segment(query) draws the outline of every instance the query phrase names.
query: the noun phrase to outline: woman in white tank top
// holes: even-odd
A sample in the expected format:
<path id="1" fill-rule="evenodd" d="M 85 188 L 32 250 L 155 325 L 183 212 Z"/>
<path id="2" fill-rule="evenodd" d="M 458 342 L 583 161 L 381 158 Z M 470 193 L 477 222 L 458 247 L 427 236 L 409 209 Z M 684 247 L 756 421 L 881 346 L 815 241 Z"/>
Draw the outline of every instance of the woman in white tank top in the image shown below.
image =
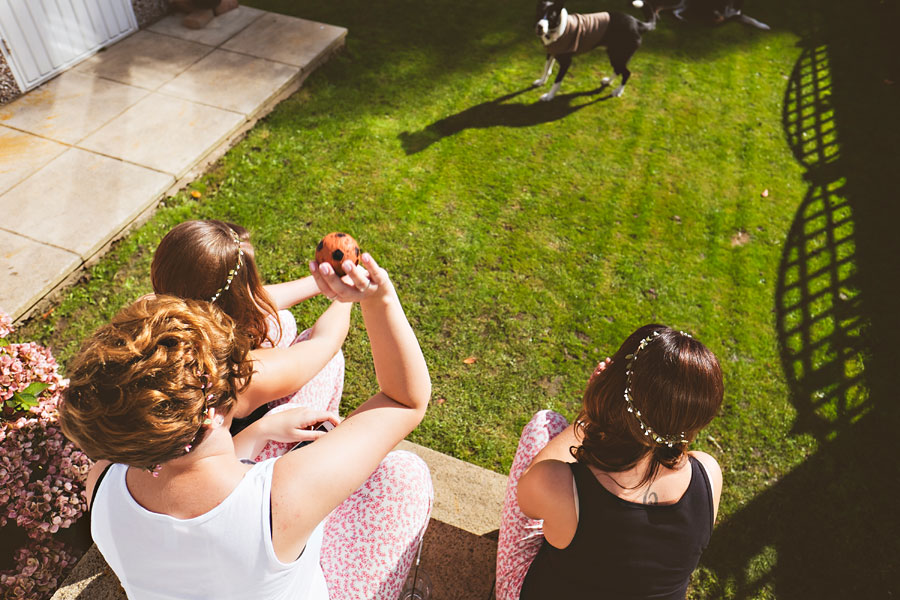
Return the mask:
<path id="1" fill-rule="evenodd" d="M 322 293 L 343 302 L 359 302 L 370 341 L 380 391 L 349 415 L 337 428 L 300 450 L 257 464 L 242 463 L 234 446 L 261 444 L 267 439 L 303 439 L 312 437 L 305 428 L 333 418 L 321 411 L 300 408 L 260 422 L 256 427 L 232 439 L 228 430 L 237 396 L 260 367 L 248 359 L 249 341 L 231 319 L 211 303 L 163 296 L 143 299 L 126 308 L 86 341 L 70 369 L 70 388 L 59 409 L 63 429 L 96 463 L 88 478 L 88 495 L 97 487 L 92 512 L 92 530 L 99 549 L 118 576 L 131 600 L 203 598 L 326 599 L 344 595 L 330 591 L 319 560 L 324 519 L 367 480 L 390 452 L 423 418 L 432 388 L 424 358 L 386 271 L 364 254 L 361 268 L 345 263 L 349 278 L 341 281 L 329 264 L 309 266 Z M 378 542 L 388 557 L 396 547 L 410 545 L 401 535 L 381 533 Z M 386 580 L 373 582 L 376 597 L 391 597 L 397 584 Z M 401 470 L 410 471 L 423 467 L 400 456 Z M 350 565 L 339 577 L 354 578 L 354 570 L 366 571 L 359 565 Z M 422 532 L 428 517 L 427 508 L 419 513 Z"/>

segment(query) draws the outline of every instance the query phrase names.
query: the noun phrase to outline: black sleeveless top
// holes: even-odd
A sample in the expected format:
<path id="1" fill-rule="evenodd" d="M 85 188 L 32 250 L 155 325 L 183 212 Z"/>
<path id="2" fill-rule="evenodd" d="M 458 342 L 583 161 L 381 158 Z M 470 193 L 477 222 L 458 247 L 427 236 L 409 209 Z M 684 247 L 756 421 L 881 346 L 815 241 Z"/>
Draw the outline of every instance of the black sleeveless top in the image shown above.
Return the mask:
<path id="1" fill-rule="evenodd" d="M 689 456 L 692 471 L 690 484 L 680 500 L 670 505 L 643 505 L 620 499 L 604 488 L 585 464 L 570 463 L 576 483 L 579 502 L 579 517 L 575 536 L 566 549 L 558 549 L 544 541 L 524 580 L 519 600 L 586 598 L 684 600 L 690 577 L 709 541 L 713 525 L 713 499 L 707 474 L 696 459 Z"/>

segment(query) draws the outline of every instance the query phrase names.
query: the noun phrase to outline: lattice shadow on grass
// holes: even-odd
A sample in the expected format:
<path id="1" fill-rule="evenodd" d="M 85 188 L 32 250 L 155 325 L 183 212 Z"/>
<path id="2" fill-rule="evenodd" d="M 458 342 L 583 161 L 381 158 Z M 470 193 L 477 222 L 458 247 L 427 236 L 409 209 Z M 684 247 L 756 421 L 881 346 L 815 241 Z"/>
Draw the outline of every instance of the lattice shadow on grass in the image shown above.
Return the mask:
<path id="1" fill-rule="evenodd" d="M 882 257 L 859 231 L 879 230 L 870 195 L 889 179 L 860 160 L 848 161 L 843 136 L 838 136 L 838 115 L 842 116 L 843 132 L 855 132 L 862 126 L 877 132 L 878 123 L 856 111 L 849 91 L 839 112 L 834 105 L 831 58 L 843 50 L 812 43 L 803 49 L 785 93 L 783 117 L 787 140 L 798 161 L 806 167 L 809 187 L 786 239 L 776 286 L 775 313 L 782 363 L 797 414 L 791 435 L 812 434 L 818 447 L 800 466 L 776 481 L 730 517 L 715 532 L 698 578 L 714 577 L 703 584 L 712 597 L 753 598 L 769 594 L 779 598 L 890 597 L 897 584 L 894 567 L 899 546 L 889 522 L 896 522 L 893 495 L 887 488 L 896 487 L 896 462 L 886 465 L 880 458 L 893 455 L 891 416 L 896 413 L 896 394 L 886 382 L 898 375 L 873 366 L 873 354 L 884 355 L 885 347 L 870 335 L 873 318 L 892 329 L 897 320 L 877 307 L 884 306 L 885 289 L 872 274 L 897 262 L 897 257 Z M 860 144 L 859 135 L 849 135 L 854 153 L 878 154 Z M 897 207 L 886 206 L 882 218 L 896 217 Z"/>
<path id="2" fill-rule="evenodd" d="M 856 268 L 857 262 L 853 210 L 847 196 L 841 167 L 834 108 L 831 101 L 833 86 L 827 48 L 824 44 L 813 44 L 802 52 L 790 78 L 783 106 L 783 121 L 788 143 L 797 160 L 808 169 L 806 177 L 811 184 L 786 239 L 776 289 L 776 316 L 783 369 L 791 386 L 797 417 L 793 433 L 810 432 L 819 440 L 829 439 L 846 429 L 866 411 L 868 397 L 862 375 L 862 335 L 864 326 Z"/>
<path id="3" fill-rule="evenodd" d="M 407 155 L 418 153 L 444 138 L 468 129 L 496 127 L 527 127 L 558 120 L 586 107 L 610 98 L 612 94 L 598 95 L 610 86 L 604 85 L 591 91 L 557 95 L 551 102 L 540 102 L 535 96 L 535 102 L 527 104 L 517 103 L 508 104 L 508 101 L 528 91 L 538 94 L 537 88 L 530 86 L 468 108 L 460 112 L 441 119 L 416 132 L 401 132 L 398 136 Z M 576 104 L 575 99 L 597 96 L 590 100 Z"/>

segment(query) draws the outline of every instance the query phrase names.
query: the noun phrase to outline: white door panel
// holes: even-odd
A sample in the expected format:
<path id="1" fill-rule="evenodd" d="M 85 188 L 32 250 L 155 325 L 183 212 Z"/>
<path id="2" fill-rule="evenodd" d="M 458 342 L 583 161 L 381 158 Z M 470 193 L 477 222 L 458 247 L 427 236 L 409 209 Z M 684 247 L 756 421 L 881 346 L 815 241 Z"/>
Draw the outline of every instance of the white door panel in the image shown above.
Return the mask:
<path id="1" fill-rule="evenodd" d="M 61 71 L 91 55 L 99 49 L 111 44 L 137 30 L 137 23 L 130 0 L 0 0 L 0 36 L 3 40 L 2 51 L 20 87 L 24 90 L 32 89 Z"/>

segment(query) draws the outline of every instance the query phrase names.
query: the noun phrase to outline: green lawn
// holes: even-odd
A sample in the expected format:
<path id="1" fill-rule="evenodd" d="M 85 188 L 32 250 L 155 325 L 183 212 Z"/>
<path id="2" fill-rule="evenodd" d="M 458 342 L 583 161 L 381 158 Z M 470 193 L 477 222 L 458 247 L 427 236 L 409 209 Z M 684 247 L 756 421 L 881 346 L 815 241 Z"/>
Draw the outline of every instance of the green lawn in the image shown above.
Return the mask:
<path id="1" fill-rule="evenodd" d="M 49 314 L 23 325 L 14 336 L 49 344 L 64 364 L 84 337 L 124 304 L 149 291 L 149 262 L 161 236 L 182 219 L 217 218 L 239 222 L 252 230 L 263 277 L 272 282 L 303 276 L 317 240 L 331 230 L 346 230 L 390 270 L 427 356 L 434 383 L 434 402 L 412 441 L 503 473 L 509 467 L 521 427 L 537 409 L 552 408 L 573 417 L 588 375 L 636 326 L 657 321 L 690 331 L 718 354 L 726 376 L 726 406 L 695 446 L 718 457 L 726 476 L 719 525 L 690 592 L 695 598 L 887 597 L 897 593 L 898 521 L 890 498 L 900 475 L 890 439 L 896 419 L 896 355 L 888 344 L 899 332 L 892 283 L 898 273 L 897 213 L 898 92 L 887 34 L 893 3 L 865 0 L 851 14 L 841 2 L 749 2 L 747 12 L 774 27 L 767 33 L 731 24 L 715 29 L 663 20 L 631 62 L 633 78 L 619 100 L 597 86 L 610 69 L 604 51 L 577 57 L 555 101 L 538 104 L 539 90 L 527 89 L 545 61 L 532 32 L 532 3 L 452 1 L 403 2 L 257 0 L 249 5 L 348 27 L 347 46 L 263 121 L 209 173 L 191 186 L 203 195 L 196 201 L 186 191 L 168 200 L 151 221 L 120 242 Z M 359 314 L 344 349 L 348 360 L 344 409 L 352 409 L 376 385 Z M 317 298 L 296 310 L 300 324 L 311 324 L 326 302 Z M 568 8 L 585 13 L 598 7 L 581 0 Z"/>

